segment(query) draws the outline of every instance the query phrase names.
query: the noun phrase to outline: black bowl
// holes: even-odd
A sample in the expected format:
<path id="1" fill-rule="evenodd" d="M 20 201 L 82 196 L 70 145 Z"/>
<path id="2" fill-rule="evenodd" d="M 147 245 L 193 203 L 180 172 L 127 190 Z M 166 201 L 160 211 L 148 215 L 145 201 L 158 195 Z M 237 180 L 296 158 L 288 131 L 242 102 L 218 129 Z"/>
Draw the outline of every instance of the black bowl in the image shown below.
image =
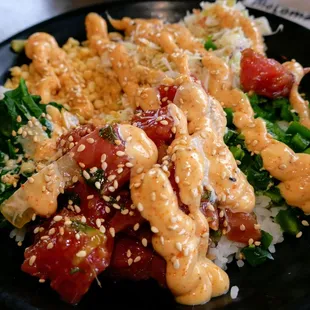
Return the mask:
<path id="1" fill-rule="evenodd" d="M 308 265 L 310 261 L 310 234 L 307 230 L 301 239 L 288 236 L 284 242 L 276 247 L 277 251 L 274 256 L 275 260 L 255 268 L 246 265 L 239 269 L 234 262 L 229 265 L 228 272 L 231 279 L 231 285 L 236 285 L 241 289 L 237 299 L 232 300 L 228 294 L 211 300 L 208 304 L 194 307 L 199 310 L 222 309 L 310 309 L 310 269 Z M 60 16 L 32 27 L 7 40 L 0 45 L 0 83 L 3 84 L 8 75 L 8 69 L 14 65 L 28 62 L 24 54 L 16 55 L 10 49 L 10 41 L 17 38 L 22 39 L 37 31 L 42 31 L 53 34 L 61 45 L 71 36 L 79 40 L 85 40 L 84 19 L 87 13 L 93 11 L 103 14 L 108 11 L 114 18 L 120 18 L 124 16 L 149 18 L 158 16 L 165 18 L 169 21 L 177 21 L 185 15 L 187 10 L 200 7 L 198 1 L 142 2 L 115 1 L 77 10 Z M 17 247 L 15 243 L 8 238 L 8 232 L 2 231 L 0 235 L 2 250 L 0 258 L 1 267 L 0 276 L 0 309 L 73 309 L 73 307 L 62 302 L 56 293 L 51 290 L 48 284 L 39 284 L 37 279 L 21 272 L 20 268 L 23 258 L 23 249 Z M 87 294 L 75 309 L 193 309 L 175 303 L 173 298 L 167 290 L 160 289 L 154 281 L 146 281 L 135 283 L 124 281 L 117 283 L 103 277 L 101 290 L 95 282 Z M 256 16 L 266 15 L 275 30 L 279 24 L 284 24 L 284 31 L 266 38 L 269 56 L 281 60 L 294 58 L 305 66 L 310 66 L 310 31 L 298 25 L 275 16 L 250 9 L 250 13 Z M 310 90 L 308 77 L 302 83 Z"/>

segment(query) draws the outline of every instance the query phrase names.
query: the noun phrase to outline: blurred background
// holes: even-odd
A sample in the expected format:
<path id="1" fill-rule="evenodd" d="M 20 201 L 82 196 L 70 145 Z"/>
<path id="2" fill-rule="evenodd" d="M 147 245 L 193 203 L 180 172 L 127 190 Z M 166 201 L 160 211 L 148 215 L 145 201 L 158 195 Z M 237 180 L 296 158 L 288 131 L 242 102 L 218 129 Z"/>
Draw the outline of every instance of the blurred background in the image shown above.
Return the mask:
<path id="1" fill-rule="evenodd" d="M 65 12 L 82 7 L 98 3 L 121 1 L 119 0 L 36 0 L 0 0 L 0 42 L 1 42 L 20 31 L 38 23 Z M 244 0 L 244 3 L 254 8 L 259 8 L 266 11 L 271 11 L 282 17 L 286 15 L 289 19 L 292 16 L 296 17 L 295 22 L 301 23 L 310 29 L 310 0 Z M 294 10 L 293 14 L 288 14 L 285 12 L 290 12 Z M 299 21 L 304 18 L 304 22 Z M 302 14 L 305 18 L 301 17 Z"/>

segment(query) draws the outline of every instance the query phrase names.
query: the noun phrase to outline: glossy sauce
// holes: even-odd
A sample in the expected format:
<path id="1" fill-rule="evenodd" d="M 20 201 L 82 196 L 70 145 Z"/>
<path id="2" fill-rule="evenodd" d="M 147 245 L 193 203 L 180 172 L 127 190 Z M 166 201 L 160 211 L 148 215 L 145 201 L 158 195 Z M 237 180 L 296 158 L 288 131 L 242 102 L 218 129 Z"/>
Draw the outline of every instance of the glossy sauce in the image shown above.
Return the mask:
<path id="1" fill-rule="evenodd" d="M 149 224 L 159 230 L 153 236 L 152 242 L 155 250 L 164 257 L 167 263 L 166 276 L 167 284 L 176 297 L 177 301 L 186 304 L 199 304 L 208 301 L 211 297 L 223 294 L 228 290 L 229 282 L 227 274 L 205 257 L 208 245 L 209 230 L 207 220 L 199 210 L 204 174 L 204 167 L 202 158 L 198 151 L 189 147 L 191 137 L 183 130 L 173 143 L 172 149 L 175 151 L 176 157 L 175 163 L 176 171 L 180 176 L 180 195 L 183 202 L 189 205 L 190 212 L 189 216 L 179 209 L 176 195 L 173 191 L 167 175 L 159 168 L 149 168 L 157 162 L 156 153 L 156 148 L 145 135 L 143 131 L 132 126 L 121 125 L 120 134 L 125 141 L 132 137 L 126 145 L 126 153 L 134 165 L 131 175 L 131 195 L 136 206 L 142 204 L 141 215 L 151 223 Z M 144 167 L 146 173 L 142 176 L 134 172 L 140 167 Z M 175 244 L 181 244 L 183 252 L 177 248 Z M 151 192 L 156 199 L 150 199 Z M 184 145 L 185 138 L 189 144 Z M 136 187 L 137 183 L 142 185 Z"/>
<path id="2" fill-rule="evenodd" d="M 300 118 L 300 123 L 308 128 L 310 128 L 310 119 L 309 102 L 301 97 L 301 96 L 298 91 L 298 88 L 301 81 L 305 74 L 305 70 L 304 69 L 298 62 L 294 61 L 290 61 L 283 64 L 283 66 L 287 69 L 294 75 L 295 79 L 295 81 L 291 90 L 289 99 L 291 104 L 293 108 L 298 114 Z"/>

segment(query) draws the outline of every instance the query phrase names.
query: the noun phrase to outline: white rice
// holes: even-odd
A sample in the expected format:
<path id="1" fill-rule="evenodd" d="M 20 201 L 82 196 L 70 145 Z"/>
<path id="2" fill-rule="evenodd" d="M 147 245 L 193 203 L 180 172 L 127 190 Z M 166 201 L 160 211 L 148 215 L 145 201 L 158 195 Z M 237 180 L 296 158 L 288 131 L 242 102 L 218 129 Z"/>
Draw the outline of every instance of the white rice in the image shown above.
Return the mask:
<path id="1" fill-rule="evenodd" d="M 236 299 L 238 295 L 239 291 L 239 288 L 236 286 L 232 286 L 230 291 L 230 295 L 232 299 Z"/>
<path id="2" fill-rule="evenodd" d="M 284 240 L 282 231 L 279 224 L 274 222 L 274 218 L 278 213 L 281 210 L 285 209 L 285 207 L 270 207 L 271 199 L 265 196 L 260 195 L 256 197 L 256 203 L 254 211 L 257 217 L 258 224 L 260 224 L 262 230 L 267 232 L 272 235 L 273 239 L 271 244 L 269 248 L 270 253 L 275 253 L 275 244 L 282 242 Z M 228 240 L 226 236 L 222 236 L 218 243 L 216 247 L 211 245 L 209 253 L 212 257 L 216 257 L 213 262 L 220 267 L 225 270 L 227 269 L 227 264 L 233 261 L 234 256 L 237 260 L 237 264 L 239 268 L 244 267 L 244 262 L 239 259 L 240 250 L 246 246 L 242 243 L 235 242 Z"/>

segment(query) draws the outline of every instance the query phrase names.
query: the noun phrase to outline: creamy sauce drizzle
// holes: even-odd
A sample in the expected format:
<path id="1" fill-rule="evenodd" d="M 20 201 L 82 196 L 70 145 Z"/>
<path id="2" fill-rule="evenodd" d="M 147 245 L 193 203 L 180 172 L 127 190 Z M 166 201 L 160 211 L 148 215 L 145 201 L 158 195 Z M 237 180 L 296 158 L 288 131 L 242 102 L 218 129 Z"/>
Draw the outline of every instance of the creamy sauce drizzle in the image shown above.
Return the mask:
<path id="1" fill-rule="evenodd" d="M 42 98 L 42 102 L 47 103 L 51 101 L 51 95 L 56 93 L 62 87 L 67 94 L 68 101 L 72 107 L 72 111 L 82 116 L 86 119 L 91 118 L 94 111 L 93 106 L 83 93 L 82 82 L 77 77 L 73 69 L 70 65 L 67 59 L 66 53 L 59 47 L 54 37 L 46 33 L 35 33 L 29 37 L 26 44 L 25 51 L 28 58 L 32 59 L 34 67 L 42 77 L 37 86 L 37 92 Z M 61 69 L 56 74 L 54 66 Z"/>
<path id="2" fill-rule="evenodd" d="M 157 148 L 142 130 L 129 125 L 120 125 L 120 134 L 126 142 L 126 152 L 134 165 L 132 169 L 130 183 L 132 199 L 135 205 L 140 207 L 141 215 L 150 222 L 151 226 L 158 228 L 152 239 L 153 247 L 167 261 L 166 275 L 167 283 L 179 303 L 192 305 L 207 302 L 211 297 L 220 295 L 226 292 L 229 286 L 229 280 L 226 273 L 206 258 L 206 254 L 208 246 L 209 231 L 208 222 L 199 209 L 201 196 L 203 188 L 204 170 L 204 162 L 200 153 L 191 146 L 191 138 L 187 132 L 185 115 L 174 105 L 170 105 L 170 110 L 175 112 L 173 117 L 178 118 L 176 138 L 170 148 L 170 154 L 175 154 L 176 175 L 180 176 L 180 195 L 182 202 L 189 206 L 190 216 L 179 209 L 176 195 L 174 193 L 167 175 L 159 168 L 151 168 L 157 161 Z M 141 167 L 145 169 L 142 175 L 134 172 Z M 135 184 L 142 184 L 136 188 Z M 151 193 L 155 199 L 150 198 Z"/>
<path id="3" fill-rule="evenodd" d="M 301 81 L 305 74 L 310 69 L 304 69 L 298 62 L 294 61 L 290 61 L 283 64 L 284 67 L 294 75 L 295 79 L 295 81 L 291 90 L 289 98 L 291 104 L 293 108 L 298 114 L 300 118 L 300 123 L 308 128 L 310 128 L 310 119 L 309 102 L 301 97 L 301 96 L 298 91 L 298 88 Z"/>
<path id="4" fill-rule="evenodd" d="M 72 177 L 80 175 L 80 169 L 69 153 L 56 161 L 47 166 L 39 172 L 33 175 L 7 200 L 1 205 L 1 211 L 8 221 L 9 221 L 15 226 L 19 228 L 23 227 L 25 223 L 29 222 L 31 219 L 33 214 L 37 214 L 44 217 L 48 217 L 56 212 L 57 208 L 57 197 L 64 190 L 65 186 L 68 186 L 72 184 Z"/>
<path id="5" fill-rule="evenodd" d="M 202 63 L 204 67 L 208 69 L 209 75 L 208 87 L 209 93 L 221 103 L 225 107 L 231 107 L 234 111 L 234 123 L 245 137 L 245 141 L 249 150 L 255 153 L 261 154 L 265 168 L 273 176 L 282 181 L 279 185 L 282 195 L 290 205 L 302 208 L 306 212 L 310 212 L 310 195 L 308 190 L 310 186 L 310 181 L 308 176 L 310 157 L 308 154 L 295 154 L 289 147 L 282 143 L 273 139 L 268 133 L 264 121 L 260 119 L 255 119 L 253 110 L 247 97 L 240 90 L 232 89 L 231 76 L 231 72 L 227 64 L 212 53 L 205 50 L 201 43 L 192 36 L 188 29 L 178 24 L 166 25 L 164 30 L 169 32 L 174 38 L 176 45 L 182 50 L 186 49 L 192 52 L 199 52 L 202 57 Z M 143 32 L 143 36 L 151 40 L 151 32 Z M 145 22 L 139 25 L 140 35 Z M 135 19 L 135 28 L 139 24 Z M 127 24 L 123 24 L 124 30 Z M 162 42 L 162 48 L 166 45 Z M 131 24 L 131 28 L 131 32 L 133 27 Z M 168 48 L 165 52 L 169 52 Z"/>

